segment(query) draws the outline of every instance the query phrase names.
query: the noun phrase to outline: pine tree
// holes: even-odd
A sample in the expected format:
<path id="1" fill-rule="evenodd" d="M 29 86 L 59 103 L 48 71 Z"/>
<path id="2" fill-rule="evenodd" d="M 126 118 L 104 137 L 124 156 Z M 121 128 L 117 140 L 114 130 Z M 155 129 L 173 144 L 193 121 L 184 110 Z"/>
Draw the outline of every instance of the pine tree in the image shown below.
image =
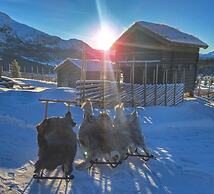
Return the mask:
<path id="1" fill-rule="evenodd" d="M 19 77 L 20 75 L 20 67 L 18 62 L 14 59 L 11 63 L 10 65 L 11 69 L 11 73 L 12 77 Z"/>

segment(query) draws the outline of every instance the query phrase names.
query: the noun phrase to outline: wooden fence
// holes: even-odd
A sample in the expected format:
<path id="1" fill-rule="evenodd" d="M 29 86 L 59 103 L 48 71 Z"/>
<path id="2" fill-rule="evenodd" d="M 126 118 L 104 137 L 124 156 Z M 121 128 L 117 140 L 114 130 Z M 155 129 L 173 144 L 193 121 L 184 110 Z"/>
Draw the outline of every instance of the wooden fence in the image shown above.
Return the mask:
<path id="1" fill-rule="evenodd" d="M 119 102 L 123 102 L 127 106 L 144 106 L 163 105 L 167 106 L 176 105 L 183 101 L 184 89 L 184 83 L 162 84 L 141 84 L 121 83 L 104 80 L 77 80 L 78 99 L 81 101 L 85 101 L 86 99 L 90 99 L 96 104 L 98 104 L 103 107 L 111 107 L 115 105 Z"/>

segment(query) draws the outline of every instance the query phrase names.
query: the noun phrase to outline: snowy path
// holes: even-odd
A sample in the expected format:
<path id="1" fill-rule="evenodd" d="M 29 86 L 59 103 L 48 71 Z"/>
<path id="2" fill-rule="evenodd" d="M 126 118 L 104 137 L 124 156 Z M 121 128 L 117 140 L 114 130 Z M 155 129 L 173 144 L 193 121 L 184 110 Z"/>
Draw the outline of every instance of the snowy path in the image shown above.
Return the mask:
<path id="1" fill-rule="evenodd" d="M 75 169 L 73 173 L 75 177 L 74 181 L 67 184 L 65 181 L 53 180 L 44 180 L 39 183 L 32 179 L 33 169 L 33 163 L 37 158 L 36 130 L 34 126 L 43 119 L 43 105 L 38 102 L 38 99 L 44 97 L 65 99 L 72 98 L 74 91 L 67 88 L 57 89 L 49 84 L 46 86 L 51 88 L 42 92 L 24 91 L 9 91 L 0 93 L 0 193 L 33 193 L 50 194 L 48 193 L 98 194 L 102 193 L 125 194 L 137 193 L 156 194 L 170 193 L 181 194 L 189 193 L 198 194 L 214 194 L 214 188 L 214 152 L 213 148 L 214 142 L 214 108 L 206 104 L 201 100 L 192 99 L 181 104 L 176 107 L 149 107 L 144 110 L 139 110 L 146 141 L 158 159 L 149 161 L 148 164 L 151 170 L 144 165 L 138 158 L 130 158 L 117 168 L 113 169 L 106 166 L 94 166 L 90 171 L 84 170 L 80 171 Z M 67 108 L 62 104 L 51 104 L 49 115 L 63 115 Z M 82 118 L 82 113 L 79 108 L 73 107 L 72 111 L 75 121 L 79 124 Z M 75 166 L 80 162 L 82 157 L 78 151 L 75 162 Z M 52 173 L 60 175 L 60 170 L 57 170 Z"/>

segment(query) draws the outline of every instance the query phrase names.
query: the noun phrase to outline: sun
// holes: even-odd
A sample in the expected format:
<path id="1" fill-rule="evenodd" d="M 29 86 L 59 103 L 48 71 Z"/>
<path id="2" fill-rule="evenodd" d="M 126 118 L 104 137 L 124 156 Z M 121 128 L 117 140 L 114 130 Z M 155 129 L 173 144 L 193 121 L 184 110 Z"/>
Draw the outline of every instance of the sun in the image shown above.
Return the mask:
<path id="1" fill-rule="evenodd" d="M 115 40 L 116 38 L 115 34 L 112 29 L 106 26 L 102 27 L 96 34 L 95 39 L 96 48 L 99 49 L 104 50 L 108 50 L 111 46 Z"/>

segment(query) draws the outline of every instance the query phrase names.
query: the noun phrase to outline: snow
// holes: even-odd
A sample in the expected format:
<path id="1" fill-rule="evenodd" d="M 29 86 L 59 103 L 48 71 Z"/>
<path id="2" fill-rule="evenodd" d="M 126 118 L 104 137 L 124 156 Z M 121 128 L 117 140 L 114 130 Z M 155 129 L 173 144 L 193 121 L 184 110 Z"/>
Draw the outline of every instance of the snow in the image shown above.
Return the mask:
<path id="1" fill-rule="evenodd" d="M 151 23 L 151 22 L 140 21 L 136 23 L 140 25 L 140 26 L 149 30 L 156 34 L 157 34 L 167 40 L 176 43 L 181 43 L 194 45 L 202 47 L 207 47 L 208 45 L 197 38 L 189 34 L 179 31 L 179 30 L 169 26 L 168 25 Z"/>
<path id="2" fill-rule="evenodd" d="M 214 138 L 214 108 L 210 104 L 199 99 L 188 99 L 177 106 L 167 107 L 163 106 L 140 108 L 138 109 L 145 136 L 146 142 L 157 158 L 157 160 L 151 160 L 147 163 L 149 168 L 136 158 L 129 158 L 114 170 L 106 166 L 94 166 L 91 171 L 74 169 L 74 173 L 75 179 L 67 184 L 64 181 L 50 180 L 38 182 L 32 179 L 33 171 L 33 164 L 37 158 L 37 146 L 35 125 L 43 119 L 44 113 L 44 105 L 37 100 L 40 98 L 63 99 L 71 99 L 75 98 L 76 93 L 75 89 L 69 88 L 56 88 L 55 84 L 23 79 L 22 82 L 45 88 L 39 92 L 35 91 L 16 90 L 0 91 L 0 180 L 0 193 L 36 193 L 69 193 L 76 194 L 95 193 L 132 194 L 132 193 L 161 194 L 165 193 L 180 194 L 199 193 L 214 194 L 214 166 L 213 162 L 214 156 L 213 152 Z M 51 103 L 49 106 L 49 116 L 60 116 L 64 115 L 67 109 L 63 103 Z M 83 116 L 80 108 L 72 106 L 71 110 L 75 121 L 80 124 Z M 75 166 L 83 159 L 79 149 L 73 166 Z M 60 175 L 60 169 L 58 169 L 51 174 Z M 125 110 L 128 112 L 132 112 L 132 108 Z M 110 110 L 112 116 L 114 111 Z M 79 130 L 75 127 L 75 131 Z"/>
<path id="3" fill-rule="evenodd" d="M 86 65 L 87 71 L 102 71 L 102 62 L 100 60 L 96 59 L 90 59 L 86 60 Z M 63 61 L 63 62 L 56 66 L 56 71 L 59 67 L 60 68 L 67 62 L 69 62 L 71 66 L 73 64 L 80 69 L 83 64 L 83 60 L 81 59 L 68 58 Z M 112 62 L 108 61 L 105 62 L 106 68 L 106 70 L 109 71 L 113 71 L 113 69 Z"/>

